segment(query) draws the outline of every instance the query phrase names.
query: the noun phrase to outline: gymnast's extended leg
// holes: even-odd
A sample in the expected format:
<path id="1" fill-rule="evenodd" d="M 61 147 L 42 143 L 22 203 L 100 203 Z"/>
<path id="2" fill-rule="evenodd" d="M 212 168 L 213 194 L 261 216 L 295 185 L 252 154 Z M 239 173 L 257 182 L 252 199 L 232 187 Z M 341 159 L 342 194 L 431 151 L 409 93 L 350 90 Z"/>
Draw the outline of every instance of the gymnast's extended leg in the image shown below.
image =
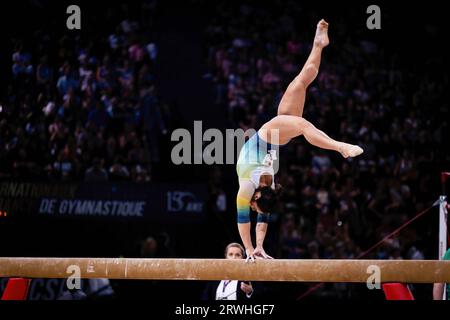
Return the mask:
<path id="1" fill-rule="evenodd" d="M 317 27 L 312 49 L 308 58 L 301 71 L 288 86 L 280 102 L 278 109 L 278 115 L 287 115 L 302 116 L 305 102 L 306 90 L 316 77 L 318 73 L 321 59 L 322 50 L 329 44 L 328 31 L 328 24 L 322 19 L 317 25 Z"/>
<path id="2" fill-rule="evenodd" d="M 288 142 L 293 138 L 303 134 L 309 143 L 322 149 L 333 150 L 341 153 L 343 157 L 354 157 L 364 152 L 363 149 L 358 146 L 338 141 L 331 138 L 322 131 L 318 129 L 311 123 L 302 117 L 287 115 L 279 115 L 263 125 L 259 132 L 260 136 L 265 140 L 271 143 L 278 144 L 284 144 Z"/>
<path id="3" fill-rule="evenodd" d="M 299 75 L 291 82 L 283 96 L 278 109 L 278 115 L 262 126 L 259 133 L 263 139 L 271 143 L 278 144 L 285 144 L 295 137 L 304 135 L 307 141 L 313 145 L 321 148 L 340 152 L 344 158 L 357 156 L 363 152 L 361 147 L 334 140 L 322 131 L 318 129 L 311 123 L 302 117 L 307 87 L 316 78 L 320 64 L 322 49 L 329 44 L 328 33 L 328 24 L 323 19 L 318 23 L 311 53 Z"/>

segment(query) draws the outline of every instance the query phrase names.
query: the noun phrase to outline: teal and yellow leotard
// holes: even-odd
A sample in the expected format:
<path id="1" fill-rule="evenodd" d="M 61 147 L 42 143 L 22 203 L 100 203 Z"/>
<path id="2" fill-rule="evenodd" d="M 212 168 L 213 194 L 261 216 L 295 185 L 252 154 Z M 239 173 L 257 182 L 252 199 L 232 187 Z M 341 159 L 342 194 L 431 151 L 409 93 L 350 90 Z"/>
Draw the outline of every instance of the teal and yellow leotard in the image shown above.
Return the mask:
<path id="1" fill-rule="evenodd" d="M 276 160 L 276 153 L 272 145 L 261 139 L 257 132 L 245 143 L 241 150 L 237 163 L 236 169 L 240 186 L 236 201 L 237 207 L 237 219 L 238 223 L 246 223 L 250 222 L 250 202 L 253 196 L 255 189 L 259 187 L 259 182 L 261 175 L 266 174 L 274 176 L 273 161 Z M 268 214 L 258 214 L 257 221 L 260 222 L 267 222 L 268 218 Z M 274 179 L 272 179 L 272 188 L 274 188 Z"/>

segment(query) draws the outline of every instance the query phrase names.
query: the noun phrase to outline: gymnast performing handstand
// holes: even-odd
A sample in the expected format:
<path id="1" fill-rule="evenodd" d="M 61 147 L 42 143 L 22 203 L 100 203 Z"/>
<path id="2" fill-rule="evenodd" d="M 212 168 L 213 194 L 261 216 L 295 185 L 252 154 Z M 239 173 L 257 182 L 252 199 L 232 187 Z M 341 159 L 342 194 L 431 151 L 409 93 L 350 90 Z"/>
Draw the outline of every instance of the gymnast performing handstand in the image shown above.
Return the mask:
<path id="1" fill-rule="evenodd" d="M 359 156 L 364 151 L 359 146 L 336 141 L 302 117 L 307 88 L 317 76 L 320 64 L 322 50 L 329 44 L 328 31 L 328 23 L 323 19 L 318 23 L 311 52 L 302 70 L 288 86 L 279 104 L 277 115 L 265 124 L 245 143 L 240 152 L 236 168 L 239 180 L 239 190 L 237 196 L 237 214 L 238 230 L 246 251 L 247 261 L 257 258 L 273 259 L 264 251 L 263 244 L 267 230 L 269 213 L 273 210 L 278 194 L 278 188 L 275 188 L 273 162 L 276 158 L 276 150 L 270 150 L 273 145 L 284 145 L 294 138 L 303 135 L 309 143 L 320 148 L 340 152 L 344 158 Z M 250 208 L 257 212 L 256 237 L 256 246 L 253 246 L 251 238 Z"/>

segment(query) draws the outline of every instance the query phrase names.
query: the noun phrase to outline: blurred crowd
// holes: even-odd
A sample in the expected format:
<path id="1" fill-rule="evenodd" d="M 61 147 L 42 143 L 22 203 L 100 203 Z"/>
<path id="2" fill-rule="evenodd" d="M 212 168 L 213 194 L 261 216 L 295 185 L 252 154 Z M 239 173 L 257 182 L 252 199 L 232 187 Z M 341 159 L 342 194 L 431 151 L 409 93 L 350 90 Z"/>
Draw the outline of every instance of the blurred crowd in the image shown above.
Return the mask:
<path id="1" fill-rule="evenodd" d="M 450 162 L 449 153 L 442 147 L 449 144 L 448 121 L 441 117 L 449 104 L 444 99 L 449 76 L 436 75 L 433 68 L 424 69 L 421 73 L 412 75 L 400 58 L 398 52 L 385 50 L 381 43 L 361 37 L 338 19 L 334 18 L 330 25 L 331 45 L 324 50 L 319 75 L 309 88 L 303 116 L 335 139 L 363 146 L 365 152 L 362 156 L 347 160 L 332 152 L 320 150 L 310 145 L 301 137 L 280 148 L 280 168 L 276 178 L 285 190 L 278 211 L 272 216 L 280 238 L 271 239 L 269 252 L 280 258 L 310 258 L 355 259 L 365 250 L 431 204 L 439 196 L 435 186 L 439 178 L 435 165 Z M 268 5 L 248 4 L 234 5 L 224 1 L 218 6 L 207 30 L 209 71 L 205 76 L 213 81 L 215 88 L 215 104 L 227 108 L 230 124 L 235 128 L 258 128 L 276 114 L 277 107 L 286 87 L 300 71 L 310 51 L 317 21 L 322 18 L 306 12 L 296 2 L 290 1 Z M 426 252 L 426 246 L 431 227 L 418 223 L 405 230 L 393 239 L 386 240 L 366 257 L 380 259 L 412 259 L 435 258 L 435 252 Z M 430 59 L 420 63 L 430 66 L 437 62 Z M 431 243 L 434 250 L 437 242 L 432 237 Z"/>
<path id="2" fill-rule="evenodd" d="M 72 32 L 68 34 L 64 29 L 51 30 L 42 23 L 42 29 L 34 30 L 33 37 L 24 38 L 12 38 L 11 79 L 0 112 L 0 176 L 6 178 L 47 179 L 57 181 L 150 181 L 152 177 L 152 164 L 160 161 L 160 149 L 158 145 L 158 137 L 166 132 L 164 117 L 157 95 L 154 70 L 157 48 L 149 31 L 156 1 L 143 1 L 139 18 L 133 19 L 128 5 L 122 5 L 120 10 L 108 12 L 100 21 L 111 26 L 111 30 L 85 33 Z"/>

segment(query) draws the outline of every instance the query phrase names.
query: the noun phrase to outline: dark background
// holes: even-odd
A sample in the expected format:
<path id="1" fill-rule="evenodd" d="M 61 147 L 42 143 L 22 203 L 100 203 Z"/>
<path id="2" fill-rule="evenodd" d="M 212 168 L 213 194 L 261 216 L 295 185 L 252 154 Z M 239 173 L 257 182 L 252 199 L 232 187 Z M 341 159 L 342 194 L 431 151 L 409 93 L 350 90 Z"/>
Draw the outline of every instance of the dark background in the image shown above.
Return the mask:
<path id="1" fill-rule="evenodd" d="M 157 138 L 161 151 L 161 161 L 152 165 L 152 183 L 201 183 L 209 186 L 210 196 L 207 209 L 208 215 L 203 224 L 189 223 L 181 225 L 175 221 L 171 223 L 146 222 L 118 219 L 57 219 L 49 217 L 20 217 L 0 218 L 0 256 L 107 257 L 141 257 L 142 242 L 151 235 L 161 246 L 169 237 L 170 242 L 159 252 L 159 256 L 184 258 L 221 257 L 226 243 L 239 240 L 235 224 L 234 199 L 237 187 L 234 165 L 210 166 L 175 166 L 170 163 L 170 134 Z M 391 2 L 326 3 L 322 2 L 300 1 L 297 5 L 307 12 L 305 21 L 301 17 L 295 17 L 303 39 L 311 38 L 312 23 L 324 17 L 331 25 L 345 22 L 349 35 L 337 35 L 330 29 L 333 44 L 345 39 L 356 42 L 363 39 L 376 43 L 387 56 L 396 55 L 399 68 L 404 74 L 404 81 L 412 88 L 417 88 L 423 74 L 430 78 L 430 82 L 439 85 L 442 75 L 448 68 L 447 26 L 445 20 L 446 11 L 443 2 L 404 3 L 395 5 Z M 212 44 L 204 31 L 217 14 L 217 2 L 200 1 L 158 1 L 150 25 L 145 30 L 146 37 L 157 44 L 158 55 L 153 69 L 159 100 L 170 106 L 171 124 L 168 130 L 180 127 L 192 128 L 193 120 L 203 120 L 203 128 L 213 127 L 222 129 L 239 126 L 229 118 L 226 106 L 222 105 L 213 108 L 215 96 L 214 85 L 203 75 L 209 72 L 208 47 Z M 123 2 L 101 1 L 18 1 L 1 4 L 0 61 L 0 102 L 4 103 L 8 96 L 8 86 L 14 81 L 11 71 L 11 57 L 14 52 L 14 39 L 23 39 L 27 48 L 31 51 L 37 44 L 33 35 L 36 30 L 42 29 L 55 39 L 65 34 L 78 35 L 84 39 L 96 40 L 110 34 L 123 19 Z M 118 297 L 137 298 L 189 298 L 199 296 L 204 284 L 200 282 L 142 281 L 112 281 Z M 421 201 L 420 207 L 412 207 L 409 218 L 416 212 L 429 206 L 440 194 L 439 172 L 448 168 L 448 135 L 430 166 L 419 170 L 418 176 L 429 176 L 428 194 Z M 435 209 L 433 214 L 425 216 L 422 221 L 423 234 L 420 238 L 420 247 L 428 259 L 434 259 L 437 245 L 437 213 Z M 448 94 L 447 90 L 444 95 L 436 97 L 439 102 L 420 111 L 437 126 L 448 118 Z M 273 297 L 294 299 L 307 289 L 307 284 L 281 283 L 271 285 L 274 289 Z M 77 4 L 81 7 L 82 31 L 68 31 L 65 27 L 65 9 L 70 4 Z M 382 30 L 369 30 L 364 26 L 367 18 L 366 9 L 369 4 L 379 4 L 382 14 Z M 214 181 L 216 170 L 220 171 L 220 188 L 227 196 L 227 212 L 217 212 L 214 207 L 215 192 Z M 363 285 L 349 285 L 352 299 L 365 298 L 382 299 L 382 292 L 368 292 Z M 2 175 L 2 181 L 49 181 L 46 176 L 14 176 Z M 282 8 L 282 1 L 247 1 L 254 6 Z M 130 17 L 139 17 L 141 1 L 132 1 L 127 4 Z M 268 239 L 270 248 L 276 247 L 278 221 L 275 227 L 269 229 Z M 420 285 L 414 287 L 420 298 L 429 299 L 430 286 Z M 366 249 L 382 237 L 378 233 L 364 243 Z M 335 63 L 333 45 L 323 60 Z M 54 40 L 50 58 L 56 64 L 57 42 Z M 404 110 L 404 114 L 395 115 L 402 121 L 409 110 Z"/>

